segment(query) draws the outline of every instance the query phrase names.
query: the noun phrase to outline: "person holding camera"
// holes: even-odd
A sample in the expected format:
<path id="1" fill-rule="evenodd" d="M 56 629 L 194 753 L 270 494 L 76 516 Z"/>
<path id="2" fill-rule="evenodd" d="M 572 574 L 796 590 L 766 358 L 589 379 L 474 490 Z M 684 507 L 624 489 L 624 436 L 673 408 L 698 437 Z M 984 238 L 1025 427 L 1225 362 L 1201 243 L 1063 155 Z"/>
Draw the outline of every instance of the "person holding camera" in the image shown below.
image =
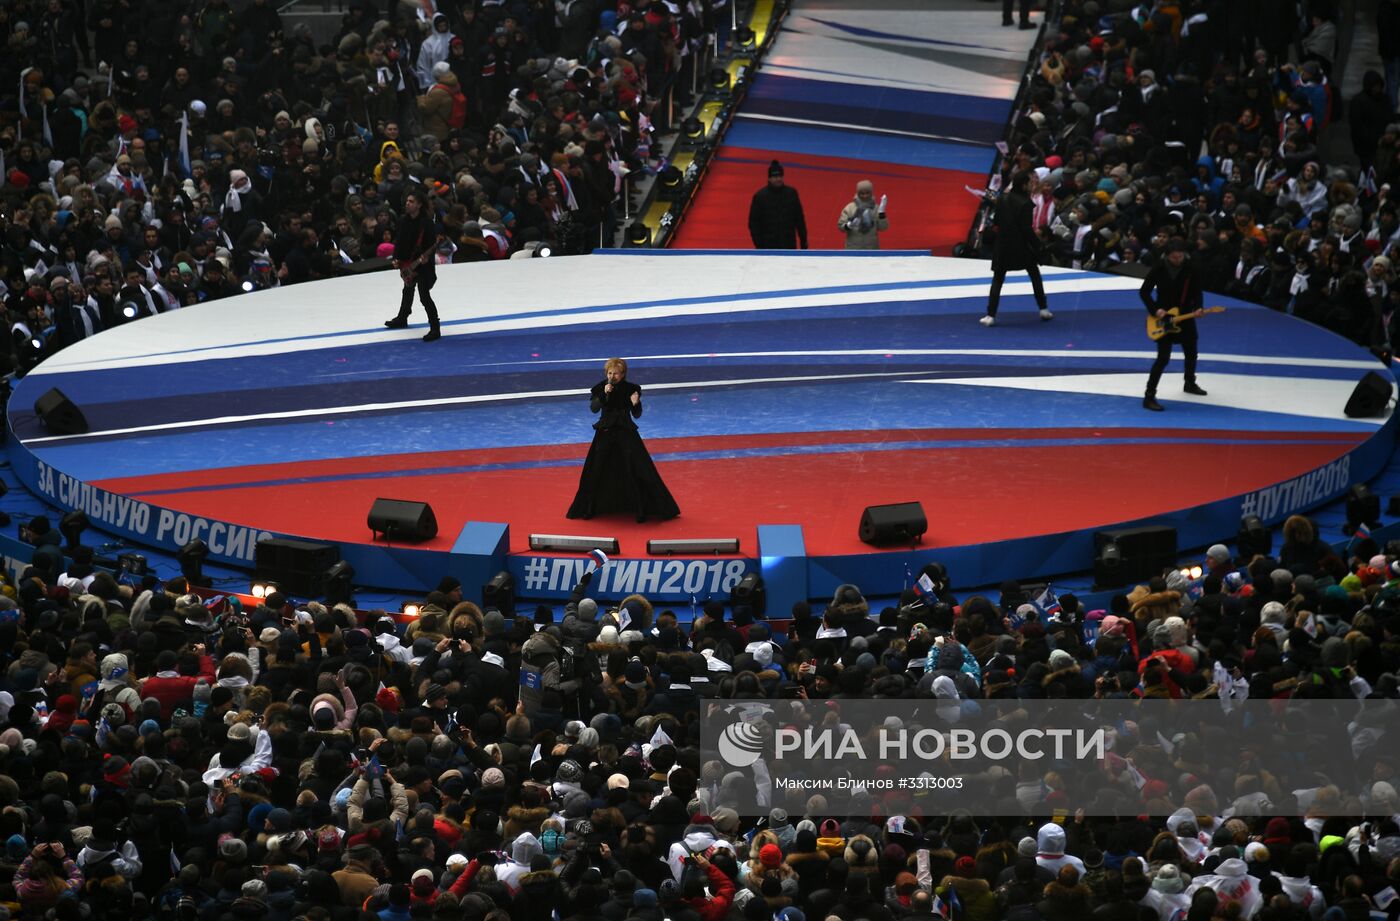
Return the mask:
<path id="1" fill-rule="evenodd" d="M 76 861 L 66 856 L 64 846 L 57 842 L 37 844 L 20 865 L 13 879 L 16 895 L 26 915 L 37 917 L 56 904 L 62 896 L 79 894 L 84 882 L 84 875 Z"/>
<path id="2" fill-rule="evenodd" d="M 882 196 L 877 204 L 874 194 L 873 183 L 867 179 L 857 183 L 855 198 L 844 207 L 838 219 L 838 228 L 845 236 L 845 250 L 876 250 L 880 249 L 879 234 L 890 227 L 886 214 L 887 196 Z"/>

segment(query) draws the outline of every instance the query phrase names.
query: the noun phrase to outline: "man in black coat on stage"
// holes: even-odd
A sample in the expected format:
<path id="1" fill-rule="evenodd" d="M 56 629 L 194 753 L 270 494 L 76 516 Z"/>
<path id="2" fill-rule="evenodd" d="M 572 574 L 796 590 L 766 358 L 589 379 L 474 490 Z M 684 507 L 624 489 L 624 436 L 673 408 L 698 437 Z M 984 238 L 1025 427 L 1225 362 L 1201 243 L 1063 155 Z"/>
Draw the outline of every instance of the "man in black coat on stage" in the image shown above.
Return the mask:
<path id="1" fill-rule="evenodd" d="M 752 200 L 749 218 L 749 229 L 753 245 L 758 249 L 789 249 L 808 249 L 808 237 L 802 205 L 797 191 L 785 185 L 783 166 L 775 159 L 769 164 L 767 184 L 755 193 Z"/>
<path id="2" fill-rule="evenodd" d="M 407 328 L 415 287 L 429 319 L 429 332 L 422 337 L 425 342 L 435 341 L 441 337 L 438 311 L 430 293 L 437 280 L 433 253 L 439 237 L 436 224 L 420 193 L 413 190 L 407 194 L 404 201 L 405 215 L 401 217 L 396 230 L 394 248 L 394 264 L 401 272 L 403 287 L 400 309 L 395 317 L 385 322 L 385 326 L 391 329 Z"/>
<path id="3" fill-rule="evenodd" d="M 1167 310 L 1178 307 L 1184 317 L 1202 308 L 1202 289 L 1198 270 L 1188 256 L 1186 243 L 1178 238 L 1167 243 L 1165 258 L 1152 268 L 1140 289 L 1140 295 L 1149 314 L 1161 318 L 1166 316 Z M 1185 361 L 1185 393 L 1200 396 L 1208 393 L 1196 383 L 1197 343 L 1196 323 L 1193 318 L 1178 320 L 1179 334 L 1165 336 L 1157 341 L 1157 356 L 1151 369 L 1143 403 L 1144 408 L 1153 411 L 1164 411 L 1156 399 L 1157 386 L 1171 356 L 1173 345 L 1180 343 Z"/>
<path id="4" fill-rule="evenodd" d="M 996 206 L 994 218 L 996 233 L 992 261 L 993 274 L 986 315 L 978 322 L 987 327 L 995 326 L 1001 290 L 1007 271 L 1027 271 L 1042 322 L 1052 320 L 1053 314 L 1049 309 L 1038 265 L 1040 244 L 1033 228 L 1033 206 L 1029 197 L 1030 171 L 1022 170 L 1012 175 L 1008 188 L 1002 195 Z"/>

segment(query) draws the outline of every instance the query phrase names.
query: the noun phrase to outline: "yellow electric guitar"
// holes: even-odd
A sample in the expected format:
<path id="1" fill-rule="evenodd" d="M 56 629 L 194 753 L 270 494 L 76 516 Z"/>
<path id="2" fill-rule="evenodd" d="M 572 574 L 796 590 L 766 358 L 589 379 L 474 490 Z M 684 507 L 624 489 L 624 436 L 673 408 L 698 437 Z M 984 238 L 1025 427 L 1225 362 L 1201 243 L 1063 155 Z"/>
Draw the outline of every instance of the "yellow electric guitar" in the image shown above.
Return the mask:
<path id="1" fill-rule="evenodd" d="M 1156 341 L 1168 336 L 1179 334 L 1180 330 L 1179 322 L 1183 320 L 1195 319 L 1207 314 L 1220 313 L 1227 309 L 1223 306 L 1213 306 L 1201 308 L 1195 311 L 1183 314 L 1179 308 L 1173 308 L 1167 311 L 1166 316 L 1160 318 L 1150 313 L 1147 318 L 1147 335 L 1151 340 Z"/>

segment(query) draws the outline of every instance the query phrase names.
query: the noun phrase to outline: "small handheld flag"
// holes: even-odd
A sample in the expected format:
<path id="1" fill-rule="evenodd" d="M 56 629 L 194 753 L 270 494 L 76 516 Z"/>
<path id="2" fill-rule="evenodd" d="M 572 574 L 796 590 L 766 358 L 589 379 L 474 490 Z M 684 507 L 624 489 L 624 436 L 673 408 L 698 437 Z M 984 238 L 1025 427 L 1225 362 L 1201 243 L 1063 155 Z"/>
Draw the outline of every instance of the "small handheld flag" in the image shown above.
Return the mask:
<path id="1" fill-rule="evenodd" d="M 609 561 L 608 557 L 604 551 L 600 548 L 595 548 L 589 552 L 589 556 L 595 561 L 599 570 L 605 567 Z"/>

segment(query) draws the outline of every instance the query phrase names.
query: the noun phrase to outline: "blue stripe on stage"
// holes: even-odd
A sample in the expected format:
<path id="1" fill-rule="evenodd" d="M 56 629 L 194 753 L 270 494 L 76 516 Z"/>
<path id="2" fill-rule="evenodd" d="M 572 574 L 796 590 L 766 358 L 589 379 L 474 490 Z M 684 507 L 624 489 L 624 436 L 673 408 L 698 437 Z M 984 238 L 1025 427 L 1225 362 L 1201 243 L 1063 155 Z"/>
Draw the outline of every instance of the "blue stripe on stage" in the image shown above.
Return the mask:
<path id="1" fill-rule="evenodd" d="M 1122 299 L 1133 292 L 1092 292 L 1075 295 L 1078 307 L 1060 312 L 1053 357 L 1044 355 L 1046 326 L 1020 313 L 1018 299 L 1008 299 L 1003 324 L 990 334 L 973 322 L 985 305 L 981 296 L 932 302 L 915 300 L 671 318 L 662 325 L 650 319 L 574 328 L 543 346 L 536 331 L 509 330 L 457 339 L 450 347 L 466 350 L 454 375 L 440 366 L 413 361 L 418 343 L 397 341 L 307 350 L 290 363 L 284 355 L 253 356 L 208 362 L 202 375 L 150 374 L 148 369 L 100 369 L 55 375 L 55 383 L 86 408 L 95 429 L 124 427 L 137 420 L 148 424 L 207 415 L 212 392 L 222 406 L 235 399 L 241 414 L 320 406 L 494 392 L 553 390 L 592 385 L 597 355 L 607 354 L 619 330 L 627 330 L 633 355 L 695 354 L 697 341 L 713 353 L 879 349 L 1020 349 L 1025 354 L 1012 356 L 898 356 L 884 361 L 872 356 L 790 356 L 691 359 L 660 372 L 672 380 L 711 377 L 719 368 L 726 377 L 761 377 L 831 369 L 848 372 L 862 367 L 919 374 L 944 373 L 983 366 L 1031 369 L 1037 373 L 1067 373 L 1077 363 L 1059 353 L 1075 347 L 1149 353 L 1138 317 L 1121 310 Z M 1306 346 L 1315 357 L 1356 358 L 1347 341 L 1323 335 L 1301 343 L 1294 328 L 1248 308 L 1212 318 L 1212 334 L 1221 352 L 1233 351 L 1228 343 L 1250 342 L 1250 353 L 1287 356 Z M 1206 360 L 1211 367 L 1261 375 L 1353 379 L 1357 369 L 1312 367 L 1309 363 L 1259 365 Z M 1094 359 L 1104 369 L 1125 370 L 1137 367 L 1144 358 Z M 1121 309 L 1095 310 L 1094 303 L 1112 304 Z M 191 382 L 200 382 L 205 389 L 191 392 Z M 638 370 L 649 366 L 645 360 L 633 360 Z M 550 363 L 577 356 L 578 363 Z"/>
<path id="2" fill-rule="evenodd" d="M 985 174 L 991 165 L 995 152 L 994 148 L 900 137 L 867 134 L 856 130 L 850 131 L 743 119 L 742 110 L 726 134 L 726 145 L 819 156 L 900 164 L 907 166 Z M 789 170 L 801 169 L 800 165 L 788 165 Z"/>
<path id="3" fill-rule="evenodd" d="M 843 99 L 840 103 L 834 101 L 795 104 L 789 100 L 771 99 L 751 99 L 746 100 L 740 114 L 745 117 L 765 115 L 825 122 L 848 126 L 853 130 L 874 128 L 909 135 L 920 134 L 960 140 L 991 146 L 1000 138 L 1005 128 L 1002 122 L 981 121 L 944 114 L 915 114 L 860 104 L 858 100 Z"/>
<path id="4" fill-rule="evenodd" d="M 164 471 L 204 470 L 260 463 L 272 443 L 281 462 L 439 450 L 446 451 L 589 441 L 591 419 L 582 396 L 513 403 L 483 404 L 314 419 L 265 422 L 121 438 L 122 450 L 113 450 L 112 441 L 43 445 L 44 460 L 55 468 L 85 481 L 138 476 Z M 886 379 L 871 382 L 799 383 L 744 387 L 744 431 L 760 434 L 814 430 L 840 431 L 908 427 L 1005 429 L 1010 407 L 1014 407 L 1015 423 L 1021 429 L 1103 427 L 1111 438 L 1111 429 L 1144 425 L 1140 399 L 947 384 L 894 386 Z M 642 425 L 646 438 L 728 435 L 736 432 L 733 390 L 721 387 L 691 391 L 651 391 Z M 1372 432 L 1375 426 L 1343 419 L 1308 418 L 1195 404 L 1189 413 L 1173 414 L 1175 426 L 1210 431 L 1261 431 Z M 1179 356 L 1168 370 L 1169 377 L 1180 370 Z M 821 362 L 813 362 L 812 374 L 822 371 Z M 1146 361 L 1136 365 L 1146 376 Z"/>
<path id="5" fill-rule="evenodd" d="M 1004 123 L 1011 108 L 1011 100 L 990 98 L 945 92 L 865 85 L 796 77 L 760 72 L 749 91 L 744 106 L 748 107 L 756 100 L 816 105 L 836 103 L 870 109 L 930 116 L 945 116 L 984 122 L 998 126 Z"/>

